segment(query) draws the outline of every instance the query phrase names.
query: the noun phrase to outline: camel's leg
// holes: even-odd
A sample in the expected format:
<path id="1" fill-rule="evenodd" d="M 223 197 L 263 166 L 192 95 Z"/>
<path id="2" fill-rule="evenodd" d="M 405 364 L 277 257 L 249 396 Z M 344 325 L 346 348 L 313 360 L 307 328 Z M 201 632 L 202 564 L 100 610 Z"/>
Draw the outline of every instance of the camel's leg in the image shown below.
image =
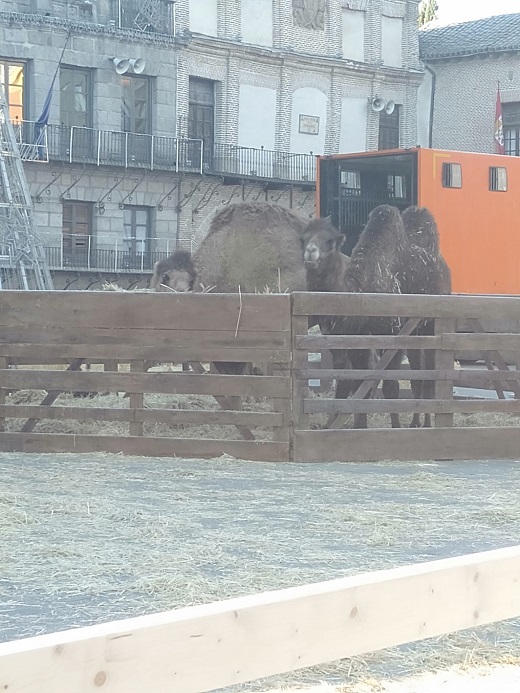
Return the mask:
<path id="1" fill-rule="evenodd" d="M 400 388 L 398 380 L 384 380 L 383 382 L 382 389 L 385 399 L 399 399 L 399 392 Z M 402 363 L 403 357 L 403 351 L 398 351 L 389 363 L 388 370 L 399 369 Z M 391 413 L 390 416 L 392 428 L 401 428 L 399 413 Z"/>

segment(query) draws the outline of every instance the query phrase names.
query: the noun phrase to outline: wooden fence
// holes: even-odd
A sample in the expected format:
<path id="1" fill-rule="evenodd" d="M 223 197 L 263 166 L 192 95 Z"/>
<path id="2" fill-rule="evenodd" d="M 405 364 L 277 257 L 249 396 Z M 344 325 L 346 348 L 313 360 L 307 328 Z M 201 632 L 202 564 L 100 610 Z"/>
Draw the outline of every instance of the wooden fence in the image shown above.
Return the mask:
<path id="1" fill-rule="evenodd" d="M 520 415 L 520 371 L 509 364 L 520 351 L 520 334 L 484 332 L 481 326 L 520 320 L 520 297 L 426 296 L 296 293 L 289 295 L 192 294 L 188 295 L 106 292 L 3 292 L 0 310 L 0 451 L 74 452 L 103 451 L 152 456 L 212 457 L 224 454 L 251 460 L 312 462 L 393 459 L 516 458 L 520 449 L 520 428 L 516 425 L 471 427 L 453 426 L 455 416 L 462 414 Z M 399 329 L 388 334 L 321 335 L 308 333 L 309 316 L 398 317 Z M 372 350 L 379 358 L 368 370 L 317 368 L 314 358 L 320 352 L 326 364 L 331 350 Z M 434 383 L 434 398 L 427 399 L 409 396 L 390 399 L 366 398 L 381 381 Z M 434 418 L 434 429 L 387 429 L 380 416 L 389 415 L 431 414 Z M 323 386 L 318 397 L 312 383 L 357 380 L 357 389 L 349 399 L 336 399 Z M 130 393 L 104 404 L 102 398 L 90 407 L 60 395 L 77 392 Z M 388 369 L 398 351 L 425 354 L 425 365 L 414 371 L 403 365 Z M 190 371 L 147 372 L 148 365 L 155 363 L 190 363 Z M 481 365 L 461 369 L 454 360 L 467 352 L 482 354 Z M 368 414 L 368 430 L 343 427 L 351 414 Z M 262 364 L 263 376 L 238 373 L 231 364 Z M 81 370 L 85 362 L 104 362 L 111 371 Z M 493 388 L 497 399 L 479 399 L 474 388 Z M 22 391 L 41 392 L 39 400 L 7 396 Z M 68 370 L 49 369 L 48 365 L 67 362 Z M 61 423 L 59 432 L 41 424 L 49 421 Z M 430 334 L 420 328 L 425 318 L 430 319 Z M 463 399 L 455 388 L 473 388 Z M 15 364 L 35 364 L 36 368 L 8 368 Z"/>
<path id="2" fill-rule="evenodd" d="M 0 644 L 0 689 L 14 693 L 81 693 L 101 689 L 110 693 L 136 693 L 161 692 L 198 693 L 298 669 L 520 616 L 520 550 L 518 546 L 510 548 L 409 566 L 240 598 Z"/>

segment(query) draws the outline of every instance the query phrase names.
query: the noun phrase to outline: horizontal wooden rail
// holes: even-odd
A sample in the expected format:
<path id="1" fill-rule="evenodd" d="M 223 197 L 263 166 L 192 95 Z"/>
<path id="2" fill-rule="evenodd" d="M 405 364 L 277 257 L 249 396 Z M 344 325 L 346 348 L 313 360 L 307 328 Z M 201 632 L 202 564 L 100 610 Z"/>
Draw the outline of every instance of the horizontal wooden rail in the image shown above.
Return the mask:
<path id="1" fill-rule="evenodd" d="M 455 400 L 401 399 L 397 400 L 391 399 L 376 399 L 372 400 L 348 399 L 310 398 L 304 400 L 304 413 L 375 413 L 383 414 L 398 413 L 507 413 L 515 414 L 520 412 L 520 400 Z"/>
<path id="2" fill-rule="evenodd" d="M 390 294 L 304 292 L 294 292 L 293 297 L 293 315 L 313 316 L 317 315 L 332 316 L 391 316 L 433 318 L 487 318 L 493 320 L 519 320 L 520 308 L 520 297 L 452 295 L 442 296 Z"/>
<path id="3" fill-rule="evenodd" d="M 294 443 L 294 459 L 300 462 L 342 462 L 393 460 L 423 460 L 456 459 L 462 460 L 499 459 L 518 459 L 520 448 L 520 427 L 469 427 L 467 428 L 403 429 L 368 429 L 300 430 L 295 432 Z"/>
<path id="4" fill-rule="evenodd" d="M 462 381 L 469 383 L 476 383 L 485 380 L 492 382 L 503 381 L 520 381 L 520 371 L 512 370 L 507 371 L 467 369 L 451 370 L 415 370 L 411 369 L 381 370 L 335 369 L 304 369 L 296 371 L 296 377 L 303 380 L 322 378 L 330 379 L 334 378 L 342 380 L 412 380 L 451 381 L 458 383 Z"/>
<path id="5" fill-rule="evenodd" d="M 25 389 L 75 391 L 119 391 L 143 393 L 185 394 L 259 396 L 281 398 L 290 397 L 290 384 L 288 378 L 276 376 L 261 376 L 200 375 L 162 372 L 146 373 L 48 371 L 43 370 L 2 370 L 0 374 L 3 387 L 10 389 Z"/>
<path id="6" fill-rule="evenodd" d="M 256 461 L 283 462 L 289 459 L 289 444 L 285 442 L 246 440 L 209 439 L 162 437 L 90 435 L 74 434 L 54 434 L 14 432 L 2 432 L 0 436 L 0 452 L 79 453 L 107 452 L 109 453 L 151 457 L 211 458 L 223 455 L 229 455 L 238 459 Z"/>
<path id="7" fill-rule="evenodd" d="M 236 425 L 278 427 L 282 426 L 283 417 L 281 413 L 273 412 L 233 411 L 148 408 L 127 408 L 77 407 L 34 405 L 0 405 L 0 417 L 13 418 L 30 418 L 60 420 L 86 420 L 118 422 L 134 422 L 180 424 L 207 425 Z"/>
<path id="8" fill-rule="evenodd" d="M 467 333 L 448 333 L 434 336 L 362 335 L 321 335 L 299 336 L 295 338 L 296 348 L 308 351 L 326 349 L 389 349 L 393 348 L 404 349 L 433 349 L 485 351 L 494 350 L 520 350 L 520 334 L 486 333 L 471 334 Z"/>
<path id="9" fill-rule="evenodd" d="M 519 546 L 493 551 L 409 566 L 240 598 L 0 644 L 0 689 L 15 693 L 82 693 L 101 689 L 109 693 L 201 693 L 267 676 L 299 669 L 501 620 L 520 616 L 520 550 Z"/>

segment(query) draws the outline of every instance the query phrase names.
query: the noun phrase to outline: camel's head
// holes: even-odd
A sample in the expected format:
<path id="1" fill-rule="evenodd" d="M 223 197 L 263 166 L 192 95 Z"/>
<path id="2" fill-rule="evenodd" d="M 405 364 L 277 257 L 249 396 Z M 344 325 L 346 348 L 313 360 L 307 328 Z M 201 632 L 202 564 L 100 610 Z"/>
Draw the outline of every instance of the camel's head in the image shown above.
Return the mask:
<path id="1" fill-rule="evenodd" d="M 160 261 L 155 264 L 153 276 L 151 282 L 151 287 L 156 291 L 170 290 L 181 293 L 193 291 L 197 277 L 197 273 L 195 269 L 189 252 L 181 250 L 177 250 L 172 256 Z"/>
<path id="2" fill-rule="evenodd" d="M 344 239 L 343 235 L 333 226 L 329 216 L 328 218 L 312 220 L 305 228 L 302 234 L 302 240 L 305 266 L 309 268 L 316 269 L 334 254 L 340 252 Z"/>

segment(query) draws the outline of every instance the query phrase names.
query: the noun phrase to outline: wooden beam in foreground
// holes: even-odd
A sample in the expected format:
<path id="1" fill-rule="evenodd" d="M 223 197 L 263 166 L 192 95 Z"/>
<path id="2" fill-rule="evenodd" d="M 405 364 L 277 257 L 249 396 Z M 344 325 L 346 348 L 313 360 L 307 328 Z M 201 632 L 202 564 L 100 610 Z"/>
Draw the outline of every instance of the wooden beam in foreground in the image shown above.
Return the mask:
<path id="1" fill-rule="evenodd" d="M 13 693 L 83 693 L 102 690 L 111 693 L 198 693 L 278 673 L 290 671 L 509 618 L 520 616 L 520 546 L 393 569 L 209 604 L 0 644 L 0 689 Z"/>

